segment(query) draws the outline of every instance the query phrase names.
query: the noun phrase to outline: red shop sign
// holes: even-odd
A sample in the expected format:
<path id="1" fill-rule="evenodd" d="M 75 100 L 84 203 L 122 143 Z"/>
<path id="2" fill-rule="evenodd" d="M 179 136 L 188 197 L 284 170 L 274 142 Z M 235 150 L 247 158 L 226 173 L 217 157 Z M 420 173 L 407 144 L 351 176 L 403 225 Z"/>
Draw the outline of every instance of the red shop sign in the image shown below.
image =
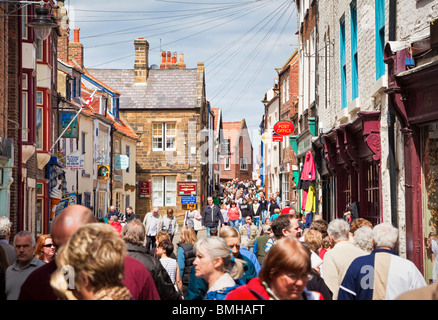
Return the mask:
<path id="1" fill-rule="evenodd" d="M 274 132 L 278 135 L 285 136 L 292 135 L 295 129 L 295 128 L 294 124 L 290 121 L 284 120 L 285 121 L 280 121 L 275 124 L 274 127 Z"/>
<path id="2" fill-rule="evenodd" d="M 272 141 L 275 142 L 283 142 L 283 136 L 279 135 L 273 135 L 272 137 Z"/>
<path id="3" fill-rule="evenodd" d="M 197 193 L 197 182 L 178 182 L 178 195 L 182 195 L 180 196 L 187 195 L 196 195 Z"/>

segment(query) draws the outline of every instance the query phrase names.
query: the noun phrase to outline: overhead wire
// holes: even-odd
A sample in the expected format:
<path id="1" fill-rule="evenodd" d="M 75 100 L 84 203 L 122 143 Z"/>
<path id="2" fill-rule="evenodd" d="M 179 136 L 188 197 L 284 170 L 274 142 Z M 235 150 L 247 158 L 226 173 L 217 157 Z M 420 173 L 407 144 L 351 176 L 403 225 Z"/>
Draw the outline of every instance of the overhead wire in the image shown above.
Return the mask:
<path id="1" fill-rule="evenodd" d="M 271 28 L 262 39 L 257 42 L 255 46 L 255 50 L 251 50 L 250 54 L 235 68 L 233 73 L 228 76 L 228 78 L 224 80 L 222 85 L 216 88 L 216 91 L 212 95 L 211 99 L 216 98 L 219 93 L 222 93 L 222 97 L 219 101 L 226 95 L 241 78 L 245 72 L 253 63 L 258 54 L 263 48 L 263 43 L 265 43 L 270 36 Z M 242 44 L 241 48 L 247 46 L 253 39 L 257 35 L 275 18 L 283 12 L 284 13 L 289 1 L 286 0 L 268 16 L 273 16 L 258 28 L 254 34 L 246 43 Z M 224 89 L 228 86 L 228 90 Z M 218 64 L 222 66 L 225 64 Z"/>
<path id="2" fill-rule="evenodd" d="M 262 68 L 267 61 L 275 47 L 276 46 L 271 46 L 268 52 L 265 56 L 265 57 L 254 72 L 252 77 L 251 78 L 250 82 L 248 82 L 242 91 L 243 93 L 236 97 L 234 100 L 223 113 L 225 116 L 229 110 L 238 102 L 242 99 L 243 96 L 249 89 L 255 81 L 258 75 L 260 75 L 260 72 Z M 285 29 L 292 17 L 292 13 L 286 22 L 283 27 L 282 31 L 278 35 L 276 43 L 278 42 Z M 288 9 L 290 6 L 289 4 Z"/>
<path id="3" fill-rule="evenodd" d="M 209 28 L 203 29 L 200 31 L 178 39 L 166 43 L 159 46 L 164 46 L 178 42 L 194 36 L 205 32 L 224 25 L 242 17 L 248 14 L 254 12 L 252 11 L 246 11 L 246 12 L 237 17 L 232 19 L 213 26 Z M 126 59 L 135 55 L 136 54 L 132 54 L 108 61 L 103 62 L 96 65 L 92 66 L 92 68 L 102 65 Z M 232 14 L 225 16 L 228 17 L 236 14 L 239 12 L 233 12 Z M 157 49 L 159 48 L 158 46 L 156 47 L 151 48 L 151 50 Z M 263 6 L 258 7 L 259 9 L 264 7 L 265 4 L 261 5 Z M 222 19 L 225 17 L 221 17 L 214 20 Z M 93 46 L 91 47 L 87 47 L 87 49 L 89 48 L 93 48 Z M 161 35 L 163 34 L 158 34 L 154 36 Z M 181 28 L 177 29 L 181 31 Z M 272 0 L 275 1 L 279 1 L 277 0 Z M 120 41 L 117 43 L 121 43 Z M 133 40 L 128 40 L 131 41 Z"/>

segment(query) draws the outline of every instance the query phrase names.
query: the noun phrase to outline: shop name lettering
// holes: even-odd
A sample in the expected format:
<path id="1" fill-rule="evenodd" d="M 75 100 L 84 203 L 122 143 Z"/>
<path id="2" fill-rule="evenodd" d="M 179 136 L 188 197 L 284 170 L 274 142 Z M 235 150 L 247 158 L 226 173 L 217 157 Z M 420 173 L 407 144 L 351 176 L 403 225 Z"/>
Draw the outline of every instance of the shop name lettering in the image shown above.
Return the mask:
<path id="1" fill-rule="evenodd" d="M 196 315 L 202 318 L 207 312 L 211 313 L 215 312 L 218 315 L 255 315 L 253 314 L 262 315 L 263 313 L 263 309 L 264 305 L 219 305 L 215 306 L 215 309 L 207 309 L 207 307 L 188 307 L 181 305 L 177 307 L 173 307 L 172 314 L 175 315 Z"/>
<path id="2" fill-rule="evenodd" d="M 285 124 L 283 125 L 278 125 L 276 129 L 276 132 L 279 133 L 291 133 L 293 132 L 291 127 L 289 126 L 291 125 Z"/>

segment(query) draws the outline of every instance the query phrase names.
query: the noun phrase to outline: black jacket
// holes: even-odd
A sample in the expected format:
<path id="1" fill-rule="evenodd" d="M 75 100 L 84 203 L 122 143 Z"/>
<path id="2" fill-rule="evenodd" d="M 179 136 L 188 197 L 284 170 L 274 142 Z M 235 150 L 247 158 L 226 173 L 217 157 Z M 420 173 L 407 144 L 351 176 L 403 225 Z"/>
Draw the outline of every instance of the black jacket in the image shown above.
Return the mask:
<path id="1" fill-rule="evenodd" d="M 202 225 L 206 227 L 218 227 L 219 225 L 219 220 L 221 224 L 222 226 L 224 222 L 222 214 L 219 207 L 216 205 L 213 206 L 213 208 L 209 205 L 207 205 L 204 209 L 202 216 Z"/>
<path id="2" fill-rule="evenodd" d="M 142 246 L 129 243 L 127 243 L 127 252 L 128 256 L 140 261 L 150 272 L 154 280 L 158 292 L 160 296 L 161 300 L 179 300 L 180 296 L 170 278 L 166 270 L 162 265 L 160 261 L 148 254 L 148 252 L 146 248 Z"/>
<path id="3" fill-rule="evenodd" d="M 254 213 L 252 205 L 248 204 L 241 204 L 240 207 L 241 213 L 243 218 L 244 217 L 249 216 L 253 217 Z"/>

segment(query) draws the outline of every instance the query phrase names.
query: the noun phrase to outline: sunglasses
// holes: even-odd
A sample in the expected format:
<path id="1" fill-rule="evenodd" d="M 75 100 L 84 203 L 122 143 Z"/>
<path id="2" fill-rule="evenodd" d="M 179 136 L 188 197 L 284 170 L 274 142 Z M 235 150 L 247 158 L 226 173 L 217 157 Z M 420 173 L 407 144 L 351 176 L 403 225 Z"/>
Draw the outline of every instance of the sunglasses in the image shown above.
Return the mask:
<path id="1" fill-rule="evenodd" d="M 42 246 L 46 248 L 51 248 L 52 246 L 55 247 L 55 245 L 53 244 L 46 244 Z"/>

